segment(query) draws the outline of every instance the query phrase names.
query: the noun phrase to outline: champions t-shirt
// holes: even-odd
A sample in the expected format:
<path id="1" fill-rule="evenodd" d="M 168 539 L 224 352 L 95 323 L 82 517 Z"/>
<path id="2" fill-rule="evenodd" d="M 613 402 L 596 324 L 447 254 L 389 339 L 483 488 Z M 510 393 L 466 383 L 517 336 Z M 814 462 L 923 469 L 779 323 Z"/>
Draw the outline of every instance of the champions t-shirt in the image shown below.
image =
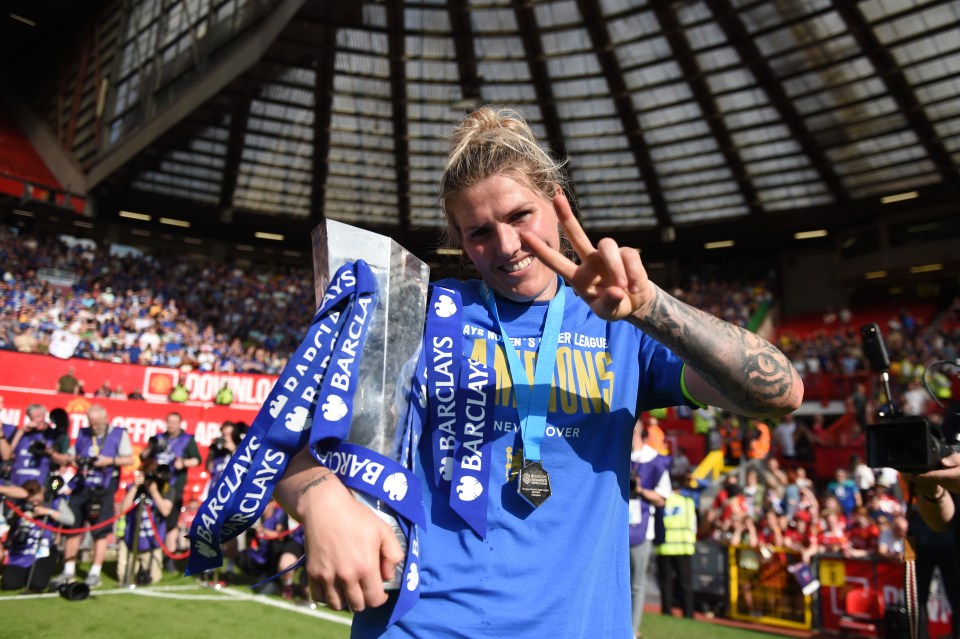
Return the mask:
<path id="1" fill-rule="evenodd" d="M 595 316 L 584 302 L 568 291 L 560 333 L 545 435 L 541 446 L 542 464 L 549 474 L 553 494 L 537 509 L 518 496 L 516 478 L 523 459 L 522 442 L 507 362 L 495 323 L 480 297 L 479 282 L 444 280 L 439 285 L 460 290 L 463 304 L 464 354 L 496 371 L 496 397 L 493 419 L 485 427 L 492 442 L 490 469 L 487 537 L 481 540 L 449 506 L 449 495 L 436 486 L 432 466 L 431 433 L 423 432 L 416 471 L 425 486 L 424 498 L 429 524 L 421 533 L 421 600 L 391 628 L 384 632 L 390 605 L 355 615 L 353 637 L 496 637 L 537 638 L 632 637 L 628 553 L 628 462 L 637 411 L 688 403 L 681 390 L 682 363 L 675 355 L 627 322 L 607 322 Z M 498 298 L 498 310 L 505 330 L 514 342 L 531 378 L 548 303 L 517 304 Z"/>

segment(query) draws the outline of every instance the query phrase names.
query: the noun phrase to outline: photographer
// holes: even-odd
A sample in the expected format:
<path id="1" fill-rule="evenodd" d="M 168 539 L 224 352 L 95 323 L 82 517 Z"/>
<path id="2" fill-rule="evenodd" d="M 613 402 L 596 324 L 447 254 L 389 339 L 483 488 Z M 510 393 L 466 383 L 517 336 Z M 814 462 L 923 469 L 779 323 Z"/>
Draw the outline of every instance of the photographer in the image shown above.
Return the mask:
<path id="1" fill-rule="evenodd" d="M 46 408 L 40 404 L 31 404 L 26 408 L 27 422 L 22 428 L 5 428 L 0 439 L 0 459 L 13 462 L 8 483 L 19 486 L 28 480 L 34 480 L 45 486 L 52 467 L 66 464 L 68 460 L 65 443 L 66 433 L 58 433 L 46 420 Z"/>
<path id="2" fill-rule="evenodd" d="M 164 495 L 168 487 L 170 472 L 169 466 L 159 465 L 155 459 L 147 459 L 141 465 L 122 502 L 122 510 L 126 511 L 132 507 L 137 497 L 142 499 L 139 505 L 127 514 L 124 541 L 118 548 L 118 579 L 121 585 L 144 585 L 158 582 L 162 576 L 162 548 L 158 539 L 163 539 L 167 520 L 174 511 L 174 503 Z"/>
<path id="3" fill-rule="evenodd" d="M 182 417 L 178 412 L 170 412 L 166 418 L 166 432 L 153 437 L 140 455 L 141 460 L 154 460 L 161 466 L 169 466 L 172 472 L 170 483 L 165 496 L 172 502 L 172 508 L 165 523 L 166 535 L 166 547 L 170 553 L 178 552 L 178 544 L 180 540 L 178 522 L 183 502 L 183 492 L 187 479 L 187 469 L 199 465 L 202 461 L 194 437 L 183 430 Z M 167 560 L 165 568 L 169 573 L 177 570 L 172 560 Z"/>
<path id="4" fill-rule="evenodd" d="M 111 519 L 115 513 L 115 496 L 119 483 L 120 467 L 133 465 L 133 451 L 127 431 L 121 427 L 113 427 L 108 424 L 107 411 L 102 405 L 94 404 L 87 410 L 88 426 L 81 429 L 75 444 L 69 451 L 69 462 L 77 467 L 77 473 L 70 497 L 70 506 L 77 522 L 93 525 Z M 85 580 L 86 585 L 93 589 L 101 585 L 101 569 L 107 551 L 108 537 L 112 529 L 109 525 L 90 530 L 94 543 L 92 564 Z M 57 585 L 75 578 L 76 561 L 83 533 L 67 536 L 64 546 L 65 559 L 63 572 L 56 578 Z"/>
<path id="5" fill-rule="evenodd" d="M 209 480 L 204 491 L 203 500 L 213 490 L 233 454 L 237 449 L 248 427 L 242 422 L 236 423 L 227 420 L 221 427 L 221 436 L 211 444 L 206 461 L 206 469 L 209 474 Z M 223 544 L 224 562 L 223 582 L 228 584 L 233 583 L 235 579 L 236 560 L 240 550 L 239 538 L 234 538 Z"/>
<path id="6" fill-rule="evenodd" d="M 239 440 L 237 436 L 237 430 L 234 423 L 226 420 L 221 426 L 221 435 L 210 445 L 205 467 L 210 476 L 207 488 L 207 493 L 215 485 L 237 447 Z"/>
<path id="7" fill-rule="evenodd" d="M 74 524 L 74 516 L 64 500 L 52 488 L 47 491 L 35 480 L 27 480 L 23 486 L 0 486 L 0 496 L 22 500 L 23 515 L 12 524 L 8 540 L 8 556 L 0 584 L 1 590 L 19 590 L 25 587 L 31 592 L 44 592 L 47 588 L 57 564 L 57 552 L 54 542 L 54 533 L 38 526 L 34 521 L 41 521 L 68 528 Z"/>

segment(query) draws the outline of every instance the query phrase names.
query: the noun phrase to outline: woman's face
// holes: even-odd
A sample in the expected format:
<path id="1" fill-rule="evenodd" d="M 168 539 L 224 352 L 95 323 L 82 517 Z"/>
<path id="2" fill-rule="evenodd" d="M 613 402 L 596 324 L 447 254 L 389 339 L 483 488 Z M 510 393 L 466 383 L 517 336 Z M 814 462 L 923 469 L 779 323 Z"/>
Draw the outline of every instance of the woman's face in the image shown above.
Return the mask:
<path id="1" fill-rule="evenodd" d="M 462 248 L 478 270 L 483 280 L 498 294 L 513 301 L 522 302 L 550 300 L 556 292 L 557 275 L 537 258 L 521 240 L 520 233 L 526 231 L 534 234 L 555 250 L 559 249 L 558 221 L 552 202 L 545 199 L 539 193 L 504 175 L 494 175 L 470 187 L 451 200 L 449 210 L 462 238 Z"/>

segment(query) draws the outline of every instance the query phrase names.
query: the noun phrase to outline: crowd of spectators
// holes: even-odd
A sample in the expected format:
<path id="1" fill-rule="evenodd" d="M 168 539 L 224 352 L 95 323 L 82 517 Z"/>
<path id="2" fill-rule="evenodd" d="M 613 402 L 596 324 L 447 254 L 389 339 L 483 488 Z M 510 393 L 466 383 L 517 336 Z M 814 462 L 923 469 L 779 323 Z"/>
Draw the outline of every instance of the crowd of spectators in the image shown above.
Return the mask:
<path id="1" fill-rule="evenodd" d="M 48 353 L 54 332 L 63 330 L 80 338 L 73 357 L 105 361 L 174 367 L 188 366 L 194 370 L 277 374 L 300 339 L 314 309 L 312 275 L 308 269 L 254 270 L 227 263 L 196 263 L 169 256 L 129 254 L 112 256 L 108 249 L 85 242 L 73 243 L 0 232 L 0 257 L 4 266 L 0 288 L 0 348 L 30 353 Z"/>
<path id="2" fill-rule="evenodd" d="M 837 468 L 832 479 L 817 486 L 803 466 L 781 467 L 777 457 L 769 457 L 760 464 L 749 468 L 742 484 L 738 472 L 727 475 L 709 510 L 703 515 L 701 534 L 725 545 L 745 545 L 760 549 L 788 549 L 793 551 L 807 564 L 815 554 L 835 553 L 854 558 L 878 556 L 900 561 L 907 529 L 905 500 L 896 471 L 888 468 L 872 469 L 866 466 L 860 456 L 854 455 L 848 468 Z"/>

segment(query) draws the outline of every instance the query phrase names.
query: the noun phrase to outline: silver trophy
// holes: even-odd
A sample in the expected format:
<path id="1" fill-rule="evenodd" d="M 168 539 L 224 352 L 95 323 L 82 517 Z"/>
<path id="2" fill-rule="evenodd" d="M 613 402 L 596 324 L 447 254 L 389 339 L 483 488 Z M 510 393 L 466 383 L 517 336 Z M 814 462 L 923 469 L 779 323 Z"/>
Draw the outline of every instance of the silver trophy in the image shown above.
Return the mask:
<path id="1" fill-rule="evenodd" d="M 411 443 L 402 441 L 404 429 L 400 427 L 405 419 L 413 372 L 421 345 L 428 293 L 429 267 L 417 257 L 388 237 L 328 219 L 316 227 L 312 234 L 314 276 L 316 300 L 318 306 L 332 275 L 346 262 L 363 259 L 370 267 L 376 279 L 378 300 L 359 362 L 359 375 L 348 442 L 368 448 L 393 459 L 398 459 Z M 377 500 L 355 492 L 357 499 L 371 507 L 379 517 L 392 526 L 402 547 L 406 549 L 406 541 L 391 509 Z M 399 589 L 403 566 L 398 565 L 394 580 L 385 583 L 386 588 Z"/>

